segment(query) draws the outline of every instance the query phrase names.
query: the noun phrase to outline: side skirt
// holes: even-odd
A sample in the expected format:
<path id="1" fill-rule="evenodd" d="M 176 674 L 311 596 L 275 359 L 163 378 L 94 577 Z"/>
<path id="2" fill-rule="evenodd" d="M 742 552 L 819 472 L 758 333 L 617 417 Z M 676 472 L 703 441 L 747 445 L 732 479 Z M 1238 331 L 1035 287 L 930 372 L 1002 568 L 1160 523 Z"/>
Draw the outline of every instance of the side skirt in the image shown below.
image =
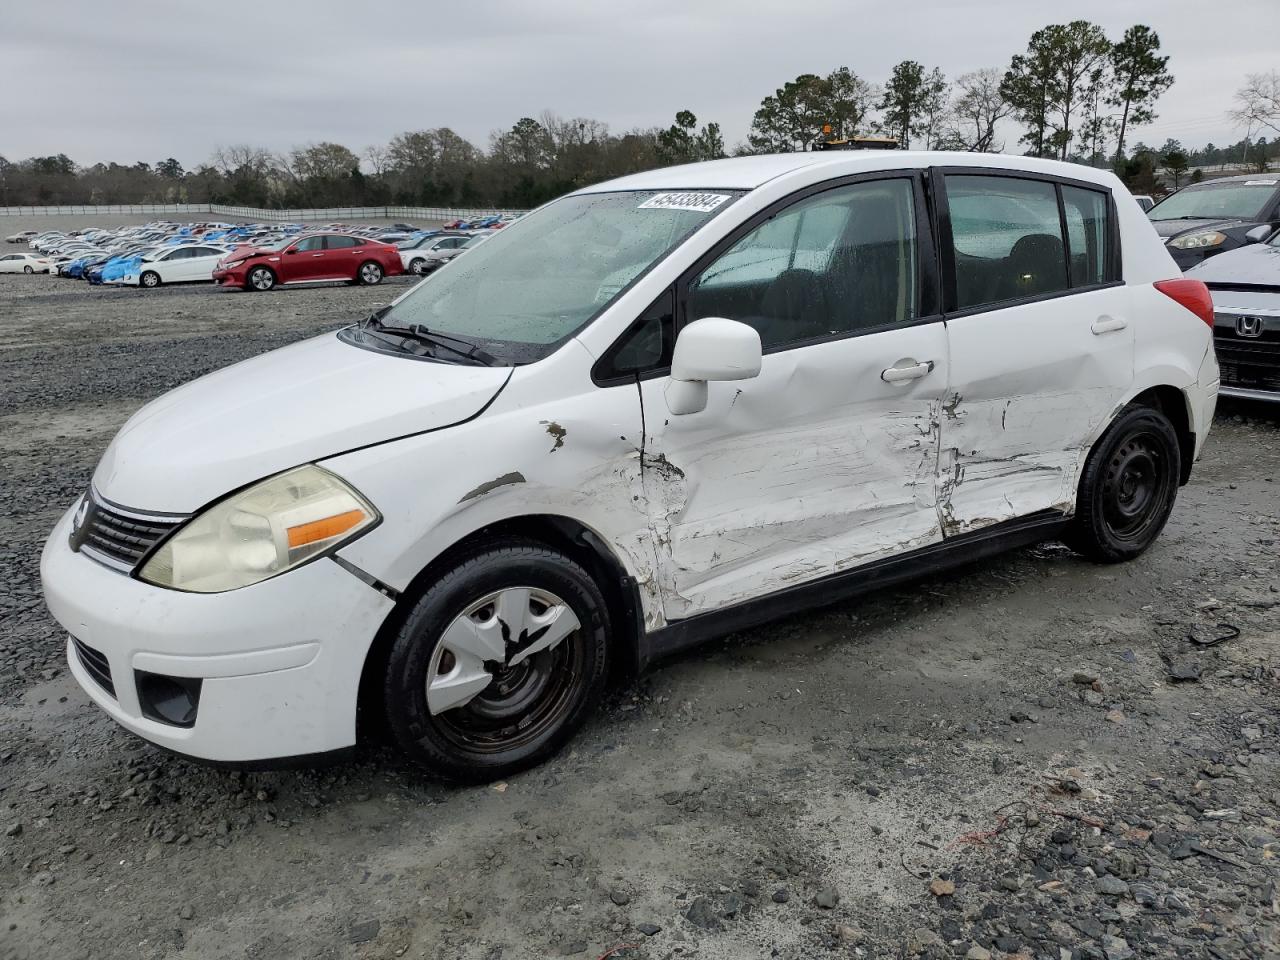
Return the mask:
<path id="1" fill-rule="evenodd" d="M 948 539 L 944 541 L 795 586 L 759 598 L 676 621 L 641 637 L 638 660 L 641 668 L 717 637 L 785 617 L 803 610 L 825 606 L 871 591 L 1059 536 L 1070 521 L 1059 511 L 1047 510 Z"/>

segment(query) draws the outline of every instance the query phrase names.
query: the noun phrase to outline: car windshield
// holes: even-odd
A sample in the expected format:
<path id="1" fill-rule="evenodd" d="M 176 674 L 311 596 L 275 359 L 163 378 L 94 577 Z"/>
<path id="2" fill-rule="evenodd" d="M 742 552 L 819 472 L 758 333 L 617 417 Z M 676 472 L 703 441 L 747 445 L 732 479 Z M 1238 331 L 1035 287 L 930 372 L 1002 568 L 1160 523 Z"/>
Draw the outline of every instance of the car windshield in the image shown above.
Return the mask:
<path id="1" fill-rule="evenodd" d="M 681 192 L 630 191 L 568 196 L 552 203 L 490 237 L 477 237 L 468 243 L 469 254 L 431 275 L 381 316 L 383 327 L 424 327 L 428 330 L 473 340 L 502 363 L 530 363 L 550 354 L 558 344 L 581 329 L 624 290 L 688 236 L 739 197 L 743 191 Z"/>
<path id="2" fill-rule="evenodd" d="M 1280 180 L 1269 178 L 1261 178 L 1256 180 L 1232 181 L 1215 184 L 1201 184 L 1187 187 L 1162 201 L 1148 212 L 1152 221 L 1186 219 L 1234 219 L 1253 220 L 1259 218 L 1268 202 L 1275 193 Z"/>

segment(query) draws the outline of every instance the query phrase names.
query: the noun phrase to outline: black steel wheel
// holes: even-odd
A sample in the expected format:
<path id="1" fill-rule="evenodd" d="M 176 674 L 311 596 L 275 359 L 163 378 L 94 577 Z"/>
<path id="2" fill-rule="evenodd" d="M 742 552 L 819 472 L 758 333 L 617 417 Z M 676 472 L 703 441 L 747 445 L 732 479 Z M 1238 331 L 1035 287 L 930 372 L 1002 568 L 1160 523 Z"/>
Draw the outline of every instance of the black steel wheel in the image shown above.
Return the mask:
<path id="1" fill-rule="evenodd" d="M 1145 406 L 1132 406 L 1121 412 L 1091 452 L 1080 481 L 1075 515 L 1068 539 L 1072 547 L 1100 562 L 1118 562 L 1132 559 L 1146 550 L 1158 536 L 1172 512 L 1181 473 L 1181 455 L 1177 434 L 1168 418 L 1159 410 Z"/>

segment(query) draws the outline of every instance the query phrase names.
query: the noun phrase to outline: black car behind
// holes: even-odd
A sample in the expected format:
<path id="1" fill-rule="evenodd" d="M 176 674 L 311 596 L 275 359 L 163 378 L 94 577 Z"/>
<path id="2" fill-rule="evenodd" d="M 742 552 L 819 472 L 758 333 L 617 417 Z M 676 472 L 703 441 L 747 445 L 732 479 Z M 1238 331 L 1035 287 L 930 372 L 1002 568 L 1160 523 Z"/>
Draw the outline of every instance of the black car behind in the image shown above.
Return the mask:
<path id="1" fill-rule="evenodd" d="M 1280 225 L 1280 175 L 1258 174 L 1223 178 L 1190 185 L 1164 199 L 1150 210 L 1148 215 L 1178 266 L 1185 271 L 1206 259 L 1249 243 L 1247 234 L 1260 227 L 1274 228 Z"/>

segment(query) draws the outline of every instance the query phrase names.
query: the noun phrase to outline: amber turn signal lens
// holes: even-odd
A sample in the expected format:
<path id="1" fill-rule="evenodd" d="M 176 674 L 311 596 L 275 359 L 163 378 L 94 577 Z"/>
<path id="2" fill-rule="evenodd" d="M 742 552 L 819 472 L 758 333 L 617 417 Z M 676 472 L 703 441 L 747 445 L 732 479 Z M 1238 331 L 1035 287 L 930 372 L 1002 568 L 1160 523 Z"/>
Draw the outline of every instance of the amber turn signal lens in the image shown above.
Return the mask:
<path id="1" fill-rule="evenodd" d="M 288 545 L 291 549 L 332 538 L 346 532 L 364 520 L 367 516 L 363 510 L 354 509 L 337 515 L 287 528 Z"/>

